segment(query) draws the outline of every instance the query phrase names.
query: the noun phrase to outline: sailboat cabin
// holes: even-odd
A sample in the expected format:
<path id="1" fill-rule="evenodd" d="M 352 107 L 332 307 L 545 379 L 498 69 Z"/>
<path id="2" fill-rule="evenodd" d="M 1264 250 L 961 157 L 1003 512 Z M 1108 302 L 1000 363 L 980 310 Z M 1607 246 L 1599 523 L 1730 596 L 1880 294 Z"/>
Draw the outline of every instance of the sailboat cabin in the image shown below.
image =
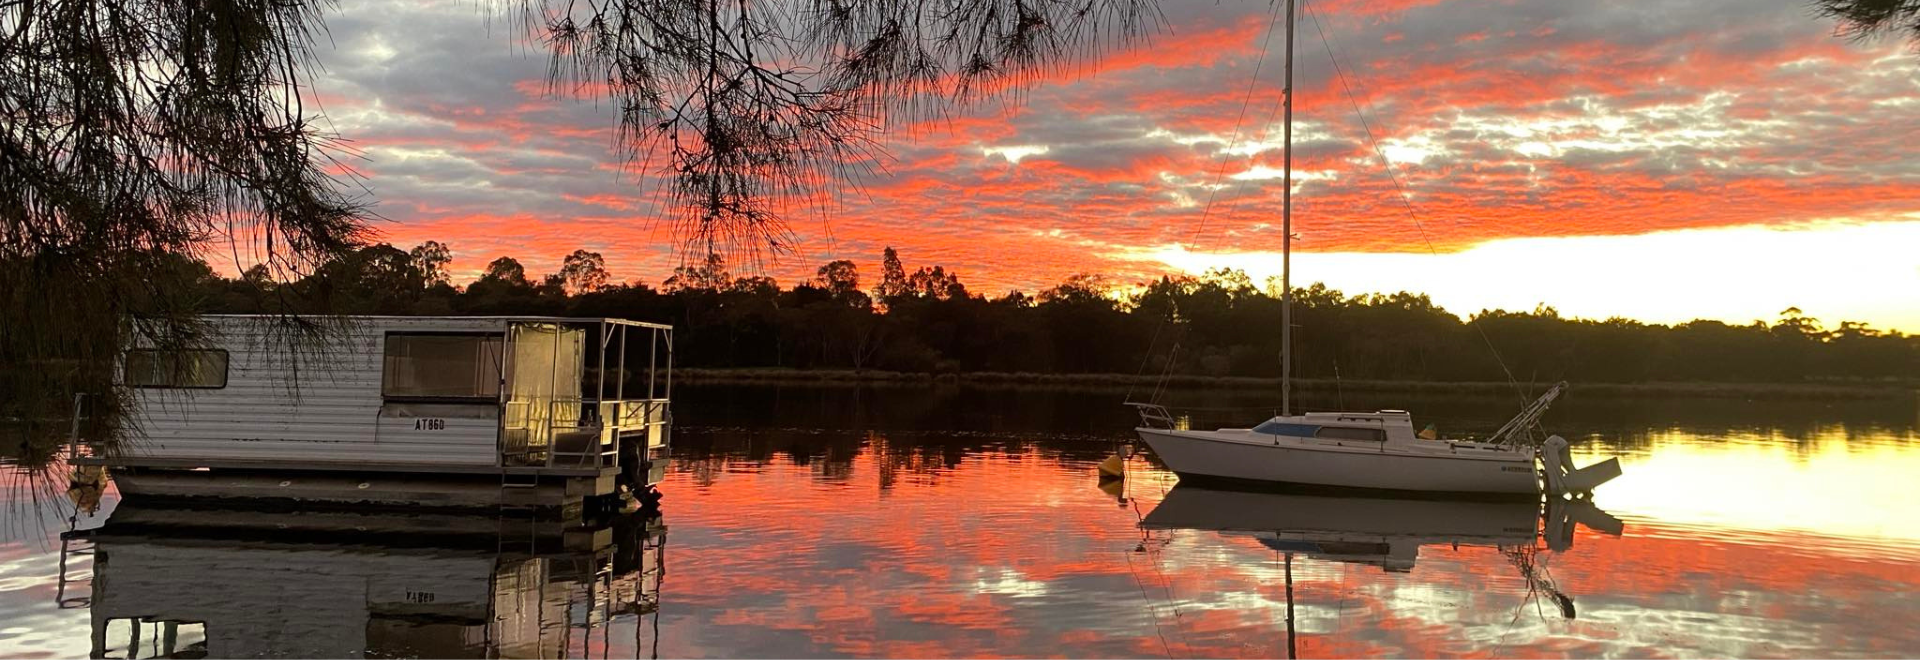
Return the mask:
<path id="1" fill-rule="evenodd" d="M 1406 411 L 1384 410 L 1370 413 L 1344 412 L 1314 412 L 1295 417 L 1276 417 L 1250 429 L 1255 433 L 1290 437 L 1373 442 L 1412 443 L 1415 439 L 1410 416 Z"/>

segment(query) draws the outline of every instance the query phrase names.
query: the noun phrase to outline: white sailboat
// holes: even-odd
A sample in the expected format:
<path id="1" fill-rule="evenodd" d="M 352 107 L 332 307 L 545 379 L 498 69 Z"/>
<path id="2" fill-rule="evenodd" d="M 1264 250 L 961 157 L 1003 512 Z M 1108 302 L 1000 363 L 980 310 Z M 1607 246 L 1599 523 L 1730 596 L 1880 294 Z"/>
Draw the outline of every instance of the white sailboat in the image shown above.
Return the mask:
<path id="1" fill-rule="evenodd" d="M 1582 469 L 1574 469 L 1567 455 L 1567 442 L 1557 436 L 1535 441 L 1538 419 L 1566 385 L 1559 382 L 1491 437 L 1477 442 L 1420 437 L 1413 429 L 1410 414 L 1401 410 L 1293 414 L 1291 403 L 1292 320 L 1291 253 L 1291 176 L 1295 6 L 1287 0 L 1283 151 L 1282 390 L 1280 414 L 1251 428 L 1189 429 L 1160 404 L 1131 402 L 1142 418 L 1136 433 L 1171 470 L 1185 479 L 1490 496 L 1538 497 L 1542 490 L 1552 494 L 1581 494 L 1621 473 L 1616 458 Z"/>

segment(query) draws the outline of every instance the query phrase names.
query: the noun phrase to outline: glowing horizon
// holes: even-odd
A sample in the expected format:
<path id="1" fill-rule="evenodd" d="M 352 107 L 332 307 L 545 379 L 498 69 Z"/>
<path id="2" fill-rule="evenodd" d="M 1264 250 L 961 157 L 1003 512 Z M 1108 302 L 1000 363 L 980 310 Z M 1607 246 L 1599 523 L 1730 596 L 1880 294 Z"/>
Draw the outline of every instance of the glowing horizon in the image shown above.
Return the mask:
<path id="1" fill-rule="evenodd" d="M 1911 252 L 1920 243 L 1920 221 L 1872 223 L 1825 223 L 1800 227 L 1749 226 L 1665 231 L 1631 236 L 1510 238 L 1489 241 L 1452 253 L 1294 253 L 1295 288 L 1321 283 L 1348 294 L 1408 292 L 1428 294 L 1435 303 L 1463 316 L 1487 310 L 1529 311 L 1542 304 L 1556 308 L 1563 316 L 1601 320 L 1616 316 L 1661 325 L 1709 319 L 1740 325 L 1759 320 L 1771 323 L 1789 306 L 1835 327 L 1842 321 L 1864 321 L 1881 330 L 1920 328 L 1920 304 L 1886 306 L 1888 292 L 1920 291 L 1920 261 Z M 1145 263 L 1158 263 L 1192 274 L 1223 267 L 1245 271 L 1257 285 L 1279 276 L 1279 252 L 1197 253 L 1173 246 L 1131 251 L 1123 257 Z M 1844 273 L 1806 267 L 1795 260 L 1812 256 L 1819 263 L 1854 262 Z M 1857 279 L 1871 279 L 1880 285 L 1870 289 L 1849 286 Z"/>

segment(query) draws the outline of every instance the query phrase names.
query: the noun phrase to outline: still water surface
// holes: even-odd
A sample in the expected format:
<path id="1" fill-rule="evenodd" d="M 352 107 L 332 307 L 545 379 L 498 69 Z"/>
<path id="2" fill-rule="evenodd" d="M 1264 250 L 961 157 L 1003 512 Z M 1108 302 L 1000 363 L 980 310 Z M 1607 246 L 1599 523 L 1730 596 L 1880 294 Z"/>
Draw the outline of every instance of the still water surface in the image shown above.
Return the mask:
<path id="1" fill-rule="evenodd" d="M 1916 402 L 1752 402 L 1733 400 L 1565 399 L 1546 423 L 1575 442 L 1576 462 L 1621 455 L 1626 475 L 1598 491 L 1594 508 L 1552 512 L 1547 520 L 1525 505 L 1367 500 L 1181 489 L 1144 454 L 1129 461 L 1130 479 L 1102 488 L 1093 466 L 1129 436 L 1130 413 L 1117 405 L 1122 393 L 1003 389 L 708 386 L 678 392 L 674 457 L 659 520 L 629 520 L 581 535 L 486 517 L 213 512 L 119 506 L 111 494 L 99 513 L 69 521 L 67 500 L 44 482 L 7 465 L 0 514 L 0 657 L 184 654 L 372 657 L 472 655 L 633 657 L 1038 656 L 1245 657 L 1393 656 L 1882 657 L 1920 655 L 1920 518 L 1910 500 L 1920 461 Z M 1404 407 L 1447 432 L 1487 432 L 1518 407 L 1512 400 L 1348 396 L 1311 406 Z M 1222 409 L 1271 404 L 1265 392 L 1177 401 Z M 60 531 L 96 528 L 92 555 L 63 554 Z M 1222 421 L 1258 419 L 1258 410 L 1216 410 Z"/>

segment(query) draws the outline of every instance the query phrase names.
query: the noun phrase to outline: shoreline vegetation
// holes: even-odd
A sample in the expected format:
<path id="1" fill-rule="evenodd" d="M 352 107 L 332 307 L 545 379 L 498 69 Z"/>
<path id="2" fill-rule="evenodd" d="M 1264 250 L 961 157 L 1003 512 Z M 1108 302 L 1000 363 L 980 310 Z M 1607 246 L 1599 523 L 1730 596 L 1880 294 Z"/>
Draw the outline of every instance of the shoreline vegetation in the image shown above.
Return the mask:
<path id="1" fill-rule="evenodd" d="M 719 254 L 680 266 L 657 284 L 615 281 L 602 255 L 582 249 L 567 255 L 556 272 L 538 276 L 509 256 L 492 259 L 477 279 L 456 286 L 450 271 L 452 249 L 432 240 L 408 250 L 385 244 L 368 245 L 291 279 L 261 264 L 228 278 L 197 258 L 162 251 L 143 277 L 167 299 L 129 308 L 131 316 L 189 319 L 204 314 L 619 317 L 675 325 L 674 360 L 684 381 L 871 383 L 949 382 L 998 387 L 1151 388 L 1167 373 L 1171 387 L 1197 389 L 1262 388 L 1277 395 L 1285 301 L 1276 282 L 1259 283 L 1231 269 L 1126 282 L 1082 273 L 1040 290 L 982 295 L 940 264 L 911 268 L 893 248 L 884 250 L 878 274 L 865 274 L 849 259 L 822 264 L 810 278 L 782 283 L 760 274 L 734 274 Z M 1348 294 L 1316 283 L 1292 290 L 1292 373 L 1302 393 L 1422 392 L 1503 397 L 1565 379 L 1580 394 L 1834 400 L 1907 396 L 1920 381 L 1920 336 L 1844 320 L 1832 326 L 1788 306 L 1775 319 L 1736 324 L 1706 319 L 1674 324 L 1564 317 L 1545 303 L 1524 311 L 1450 312 L 1418 292 Z M 114 360 L 124 333 L 75 331 L 48 345 L 0 347 L 25 367 L 0 376 L 0 419 L 51 420 L 70 417 L 75 393 L 111 393 Z M 30 422 L 31 433 L 54 442 L 68 434 L 68 424 Z M 60 316 L 59 302 L 37 302 L 54 307 L 24 317 Z M 109 427 L 115 413 L 107 409 L 88 423 Z M 196 338 L 189 322 L 176 337 L 183 346 Z M 0 269 L 30 265 L 0 260 Z"/>
<path id="2" fill-rule="evenodd" d="M 450 276 L 451 248 L 431 240 L 410 250 L 380 243 L 324 265 L 311 277 L 281 282 L 259 265 L 229 280 L 201 261 L 180 258 L 168 280 L 203 313 L 278 313 L 617 317 L 674 324 L 677 366 L 767 373 L 850 372 L 867 381 L 926 379 L 940 373 L 974 382 L 1126 387 L 1170 375 L 1186 387 L 1256 387 L 1277 381 L 1281 371 L 1280 333 L 1285 304 L 1277 282 L 1258 284 L 1240 270 L 1221 270 L 1127 282 L 1081 273 L 1040 291 L 981 295 L 940 265 L 911 268 L 892 247 L 883 251 L 878 277 L 865 277 L 851 260 L 821 264 L 813 277 L 784 285 L 764 275 L 733 273 L 719 254 L 678 267 L 658 285 L 616 282 L 601 254 L 577 249 L 552 274 L 536 277 L 511 256 L 493 259 L 478 279 L 457 287 Z M 1789 306 L 1774 320 L 1735 324 L 1707 319 L 1675 324 L 1564 317 L 1545 303 L 1526 311 L 1488 310 L 1462 315 L 1440 307 L 1423 293 L 1351 294 L 1316 284 L 1293 289 L 1292 373 L 1303 389 L 1513 392 L 1512 383 L 1574 382 L 1585 391 L 1843 397 L 1890 389 L 1882 383 L 1920 384 L 1920 337 L 1845 320 L 1832 327 Z M 1152 374 L 1147 381 L 1129 381 L 1124 374 Z"/>
<path id="3" fill-rule="evenodd" d="M 943 385 L 1101 390 L 1152 387 L 1163 384 L 1161 376 L 1112 373 L 957 372 L 942 373 L 836 369 L 749 368 L 675 368 L 675 383 L 697 385 L 865 385 L 906 386 Z M 1855 381 L 1845 382 L 1755 383 L 1703 382 L 1572 382 L 1568 391 L 1570 395 L 1627 396 L 1680 396 L 1721 398 L 1827 400 L 1886 399 L 1920 396 L 1920 383 L 1905 381 Z M 1478 381 L 1467 382 L 1296 378 L 1293 383 L 1296 393 L 1376 393 L 1502 396 L 1516 392 L 1513 383 Z M 1163 386 L 1206 391 L 1263 388 L 1279 391 L 1278 377 L 1174 375 L 1165 377 Z M 1518 391 L 1530 396 L 1543 391 L 1550 383 L 1518 383 Z"/>

